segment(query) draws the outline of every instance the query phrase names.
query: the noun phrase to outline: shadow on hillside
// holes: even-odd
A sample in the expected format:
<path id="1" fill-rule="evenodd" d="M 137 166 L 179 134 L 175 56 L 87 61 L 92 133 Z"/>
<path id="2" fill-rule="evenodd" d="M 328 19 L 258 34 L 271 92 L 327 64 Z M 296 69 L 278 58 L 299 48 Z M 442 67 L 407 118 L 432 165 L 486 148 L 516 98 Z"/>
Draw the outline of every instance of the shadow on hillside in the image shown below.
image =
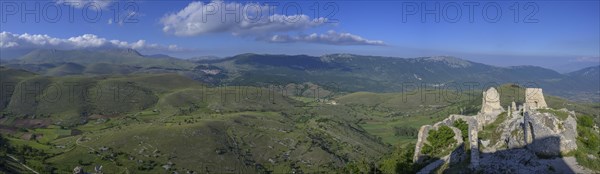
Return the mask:
<path id="1" fill-rule="evenodd" d="M 485 153 L 481 152 L 479 155 L 479 166 L 475 171 L 471 170 L 470 162 L 471 158 L 470 153 L 465 151 L 463 145 L 460 146 L 453 150 L 448 159 L 450 167 L 444 170 L 443 173 L 529 173 L 575 173 L 579 171 L 571 168 L 560 154 L 560 137 L 552 136 L 548 137 L 537 138 L 526 147 L 500 150 L 492 153 Z M 426 168 L 432 166 L 427 166 L 422 168 L 419 173 L 423 173 Z M 436 169 L 432 171 L 439 170 L 440 169 Z"/>

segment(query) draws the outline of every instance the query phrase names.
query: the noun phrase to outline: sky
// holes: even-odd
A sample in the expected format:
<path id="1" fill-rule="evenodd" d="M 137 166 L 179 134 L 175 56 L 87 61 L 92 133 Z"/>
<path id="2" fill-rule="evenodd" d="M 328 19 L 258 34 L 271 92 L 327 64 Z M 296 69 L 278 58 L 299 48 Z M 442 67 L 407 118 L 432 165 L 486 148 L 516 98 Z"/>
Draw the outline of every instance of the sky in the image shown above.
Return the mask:
<path id="1" fill-rule="evenodd" d="M 388 0 L 378 1 L 353 0 L 347 1 L 190 1 L 178 0 L 114 1 L 98 0 L 12 1 L 0 1 L 0 51 L 6 52 L 39 48 L 66 49 L 107 48 L 133 48 L 145 54 L 165 54 L 182 58 L 205 56 L 230 56 L 243 53 L 320 55 L 338 53 L 400 57 L 404 58 L 446 55 L 499 66 L 530 65 L 559 68 L 571 64 L 596 65 L 600 63 L 600 2 L 596 0 L 574 1 L 395 1 Z"/>

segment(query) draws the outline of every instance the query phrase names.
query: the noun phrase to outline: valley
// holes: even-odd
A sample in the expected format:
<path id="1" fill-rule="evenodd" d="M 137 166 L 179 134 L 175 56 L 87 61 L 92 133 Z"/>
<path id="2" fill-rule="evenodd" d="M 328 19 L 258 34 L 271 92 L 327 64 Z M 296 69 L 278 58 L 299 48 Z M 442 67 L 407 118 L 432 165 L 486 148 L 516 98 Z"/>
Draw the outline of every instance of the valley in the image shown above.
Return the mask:
<path id="1" fill-rule="evenodd" d="M 85 62 L 64 57 L 77 56 L 74 51 L 58 51 L 61 59 L 48 58 L 44 51 L 36 51 L 23 58 L 2 65 L 0 79 L 2 86 L 0 129 L 4 141 L 10 144 L 5 151 L 3 172 L 28 173 L 23 164 L 39 173 L 69 173 L 79 166 L 88 173 L 101 166 L 104 173 L 158 173 L 167 172 L 214 173 L 281 173 L 356 172 L 379 171 L 385 173 L 400 169 L 388 163 L 395 161 L 411 173 L 423 167 L 412 163 L 412 155 L 407 154 L 417 141 L 419 126 L 440 122 L 452 114 L 470 115 L 477 114 L 481 106 L 481 88 L 495 84 L 500 92 L 501 106 L 508 106 L 510 100 L 523 104 L 524 88 L 519 84 L 507 83 L 512 79 L 489 73 L 519 73 L 518 69 L 528 76 L 514 75 L 518 80 L 537 79 L 578 80 L 549 70 L 520 68 L 504 69 L 447 57 L 437 58 L 401 59 L 340 55 L 330 55 L 319 58 L 307 56 L 283 56 L 246 54 L 223 59 L 197 60 L 185 60 L 166 58 L 151 58 L 122 51 L 93 53 L 102 56 L 120 56 L 121 62 L 91 58 Z M 596 125 L 599 121 L 600 104 L 586 102 L 588 98 L 574 101 L 547 95 L 546 100 L 551 108 L 565 108 L 590 117 Z M 535 80 L 560 95 L 563 87 L 548 80 Z M 33 55 L 46 56 L 45 60 L 29 62 Z M 483 83 L 487 76 L 496 76 L 496 83 Z M 590 88 L 588 83 L 570 89 Z M 589 71 L 579 81 L 589 81 Z M 441 84 L 432 81 L 449 79 Z M 470 84 L 459 79 L 475 80 Z M 399 162 L 409 157 L 408 163 Z M 420 66 L 423 70 L 413 69 Z M 406 84 L 401 81 L 410 79 Z"/>

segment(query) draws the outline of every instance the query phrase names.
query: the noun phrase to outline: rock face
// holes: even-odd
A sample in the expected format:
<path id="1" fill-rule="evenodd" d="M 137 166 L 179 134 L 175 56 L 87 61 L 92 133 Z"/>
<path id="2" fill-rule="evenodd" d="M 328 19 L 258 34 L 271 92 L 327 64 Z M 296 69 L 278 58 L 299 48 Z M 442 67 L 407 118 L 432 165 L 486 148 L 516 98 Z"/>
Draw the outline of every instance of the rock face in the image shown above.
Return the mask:
<path id="1" fill-rule="evenodd" d="M 548 107 L 546 103 L 544 98 L 542 89 L 540 88 L 526 88 L 525 93 L 525 102 L 529 108 L 530 109 L 539 109 L 546 108 Z"/>
<path id="2" fill-rule="evenodd" d="M 509 105 L 507 114 L 499 114 L 505 110 L 500 105 L 499 94 L 493 87 L 483 93 L 481 112 L 474 116 L 452 115 L 432 126 L 428 125 L 423 126 L 419 132 L 417 145 L 414 158 L 414 162 L 421 163 L 420 149 L 424 145 L 430 129 L 436 129 L 442 125 L 451 126 L 457 136 L 461 134 L 460 130 L 452 126 L 459 119 L 465 120 L 468 124 L 469 138 L 463 145 L 459 146 L 464 151 L 464 146 L 470 147 L 470 168 L 474 171 L 482 171 L 486 173 L 492 173 L 500 171 L 507 171 L 511 173 L 548 173 L 548 166 L 540 164 L 541 157 L 557 156 L 577 149 L 576 139 L 577 135 L 577 124 L 574 112 L 565 109 L 559 110 L 548 108 L 543 96 L 542 90 L 538 88 L 526 88 L 526 102 L 518 106 L 513 102 Z M 451 155 L 439 159 L 451 165 L 458 161 L 465 160 L 466 152 L 457 151 Z M 483 130 L 501 135 L 499 136 L 492 136 L 487 139 L 478 138 L 478 132 Z M 504 118 L 501 123 L 495 122 L 500 116 Z M 536 110 L 544 108 L 552 110 L 551 114 L 544 110 Z M 562 112 L 560 117 L 552 114 Z M 492 122 L 496 125 L 489 126 Z M 491 126 L 495 130 L 489 130 Z"/>

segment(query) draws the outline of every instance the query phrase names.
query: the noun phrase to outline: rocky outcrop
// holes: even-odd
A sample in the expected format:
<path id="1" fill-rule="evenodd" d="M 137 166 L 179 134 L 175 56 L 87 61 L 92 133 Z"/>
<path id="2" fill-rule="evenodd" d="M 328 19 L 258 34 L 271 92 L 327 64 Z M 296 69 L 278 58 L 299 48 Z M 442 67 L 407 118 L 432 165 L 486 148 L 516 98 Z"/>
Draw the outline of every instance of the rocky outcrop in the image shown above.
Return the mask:
<path id="1" fill-rule="evenodd" d="M 548 166 L 544 165 L 543 163 L 539 162 L 539 158 L 533 153 L 526 149 L 516 149 L 508 151 L 500 151 L 493 154 L 486 154 L 482 155 L 480 169 L 481 173 L 544 173 L 548 173 Z"/>
<path id="2" fill-rule="evenodd" d="M 577 123 L 573 115 L 569 115 L 564 121 L 551 114 L 532 111 L 533 112 L 526 113 L 524 117 L 524 130 L 526 130 L 526 134 L 525 138 L 531 137 L 531 140 L 524 140 L 528 143 L 527 148 L 539 155 L 550 156 L 557 156 L 562 153 L 566 153 L 577 149 L 576 139 L 577 135 L 576 128 L 577 130 Z"/>
<path id="3" fill-rule="evenodd" d="M 481 150 L 488 153 L 503 149 L 526 148 L 539 155 L 548 156 L 557 156 L 562 153 L 566 153 L 577 149 L 576 138 L 577 134 L 576 129 L 577 125 L 574 113 L 565 111 L 556 111 L 570 114 L 563 120 L 556 116 L 549 113 L 544 113 L 534 110 L 524 111 L 513 112 L 507 115 L 507 119 L 498 126 L 496 132 L 501 133 L 500 139 L 496 141 L 498 143 L 488 146 L 484 146 Z"/>

